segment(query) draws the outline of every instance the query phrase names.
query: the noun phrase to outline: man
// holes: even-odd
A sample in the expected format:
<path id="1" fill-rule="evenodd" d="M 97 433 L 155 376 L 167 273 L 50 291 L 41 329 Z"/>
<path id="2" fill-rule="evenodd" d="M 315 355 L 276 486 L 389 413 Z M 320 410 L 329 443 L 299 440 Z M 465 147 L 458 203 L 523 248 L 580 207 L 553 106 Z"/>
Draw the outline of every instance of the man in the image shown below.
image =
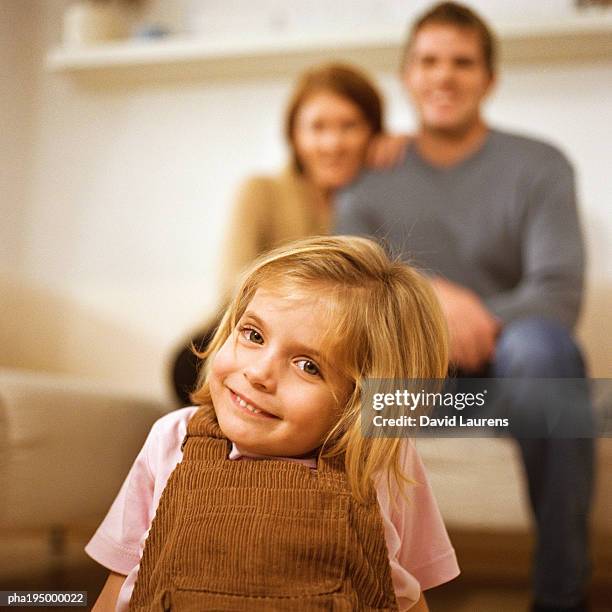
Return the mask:
<path id="1" fill-rule="evenodd" d="M 494 42 L 487 26 L 473 11 L 455 3 L 443 3 L 429 10 L 412 28 L 404 56 L 403 81 L 418 114 L 419 128 L 403 164 L 391 171 L 365 174 L 339 197 L 336 232 L 376 235 L 384 239 L 392 248 L 430 273 L 449 323 L 452 362 L 461 372 L 499 377 L 574 378 L 584 377 L 583 359 L 570 334 L 578 314 L 582 291 L 583 253 L 575 200 L 573 170 L 559 150 L 535 140 L 491 129 L 484 121 L 480 110 L 495 81 Z M 534 610 L 586 610 L 585 589 L 589 574 L 588 521 L 592 484 L 593 441 L 589 439 L 519 439 L 537 530 L 534 576 Z"/>

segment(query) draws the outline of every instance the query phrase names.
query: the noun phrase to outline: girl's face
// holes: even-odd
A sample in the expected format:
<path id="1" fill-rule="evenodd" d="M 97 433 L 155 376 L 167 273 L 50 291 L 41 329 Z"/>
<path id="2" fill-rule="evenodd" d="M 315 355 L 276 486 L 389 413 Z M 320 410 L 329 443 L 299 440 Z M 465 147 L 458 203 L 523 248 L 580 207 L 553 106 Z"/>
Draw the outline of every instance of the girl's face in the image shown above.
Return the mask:
<path id="1" fill-rule="evenodd" d="M 305 174 L 318 187 L 325 191 L 332 191 L 348 184 L 358 173 L 364 163 L 367 147 L 372 134 L 371 129 L 360 109 L 349 99 L 328 91 L 321 91 L 310 96 L 302 103 L 296 115 L 294 131 L 294 143 L 297 156 L 303 167 Z"/>
<path id="2" fill-rule="evenodd" d="M 351 388 L 350 383 L 336 372 L 321 352 L 321 332 L 329 322 L 325 302 L 312 298 L 303 299 L 287 298 L 263 289 L 258 289 L 235 329 L 214 358 L 209 381 L 212 400 L 221 430 L 243 453 L 272 456 L 301 456 L 317 448 L 338 420 Z"/>

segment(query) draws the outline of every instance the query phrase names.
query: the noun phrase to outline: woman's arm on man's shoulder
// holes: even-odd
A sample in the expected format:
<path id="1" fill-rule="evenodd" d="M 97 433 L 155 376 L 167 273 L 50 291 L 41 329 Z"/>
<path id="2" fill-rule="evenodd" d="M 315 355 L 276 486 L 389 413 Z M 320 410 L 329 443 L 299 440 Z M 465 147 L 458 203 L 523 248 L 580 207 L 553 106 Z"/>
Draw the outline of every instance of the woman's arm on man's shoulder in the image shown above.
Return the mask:
<path id="1" fill-rule="evenodd" d="M 415 138 L 410 134 L 398 134 L 385 132 L 377 135 L 372 138 L 368 147 L 366 158 L 366 165 L 370 168 L 377 170 L 391 169 L 403 162 L 408 144 Z"/>

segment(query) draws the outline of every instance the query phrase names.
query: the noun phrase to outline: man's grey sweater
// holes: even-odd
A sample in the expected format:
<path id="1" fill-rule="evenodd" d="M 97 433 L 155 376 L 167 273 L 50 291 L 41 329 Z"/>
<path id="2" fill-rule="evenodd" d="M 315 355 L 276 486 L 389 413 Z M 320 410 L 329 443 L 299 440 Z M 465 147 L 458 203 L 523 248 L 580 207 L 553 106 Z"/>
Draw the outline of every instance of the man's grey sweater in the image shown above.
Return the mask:
<path id="1" fill-rule="evenodd" d="M 493 312 L 505 322 L 527 316 L 551 316 L 570 327 L 575 323 L 581 302 L 583 270 L 583 247 L 576 205 L 573 169 L 561 152 L 548 144 L 524 137 L 491 130 L 480 150 L 450 168 L 433 167 L 420 156 L 415 146 L 409 146 L 404 163 L 392 170 L 366 173 L 340 194 L 337 203 L 336 233 L 368 235 L 383 239 L 395 254 L 430 274 L 440 275 L 475 291 Z"/>

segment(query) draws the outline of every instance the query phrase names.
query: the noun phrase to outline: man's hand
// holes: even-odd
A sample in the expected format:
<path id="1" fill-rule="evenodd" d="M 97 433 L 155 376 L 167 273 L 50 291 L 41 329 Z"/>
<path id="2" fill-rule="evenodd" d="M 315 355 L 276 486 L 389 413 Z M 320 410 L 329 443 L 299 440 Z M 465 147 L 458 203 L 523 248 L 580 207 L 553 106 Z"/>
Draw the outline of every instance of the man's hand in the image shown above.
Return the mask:
<path id="1" fill-rule="evenodd" d="M 446 316 L 450 337 L 450 362 L 466 372 L 476 372 L 485 366 L 493 357 L 496 338 L 501 328 L 501 324 L 486 308 L 478 296 L 472 291 L 466 288 L 436 276 L 432 283 Z"/>

